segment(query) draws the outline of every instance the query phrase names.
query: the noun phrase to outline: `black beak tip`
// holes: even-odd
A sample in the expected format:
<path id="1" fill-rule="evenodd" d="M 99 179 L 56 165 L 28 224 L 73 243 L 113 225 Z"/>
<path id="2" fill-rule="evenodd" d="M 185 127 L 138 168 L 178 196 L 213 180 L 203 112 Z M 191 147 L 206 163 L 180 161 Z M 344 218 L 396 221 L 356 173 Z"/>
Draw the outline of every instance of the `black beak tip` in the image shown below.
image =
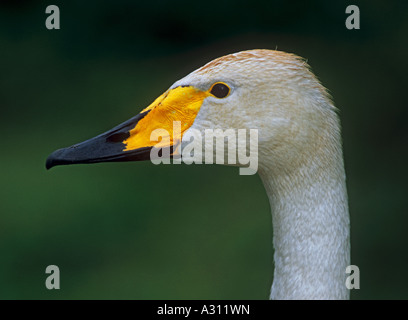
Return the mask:
<path id="1" fill-rule="evenodd" d="M 45 166 L 47 170 L 48 170 L 55 166 L 54 159 L 51 154 L 46 160 L 46 162 Z"/>
<path id="2" fill-rule="evenodd" d="M 47 157 L 45 166 L 47 170 L 48 170 L 57 165 L 58 165 L 58 157 L 55 155 L 60 151 L 58 150 L 52 153 Z"/>
<path id="3" fill-rule="evenodd" d="M 71 164 L 69 163 L 73 162 L 66 159 L 64 159 L 64 150 L 66 149 L 58 149 L 52 153 L 47 157 L 45 166 L 47 170 L 48 170 L 58 165 Z"/>

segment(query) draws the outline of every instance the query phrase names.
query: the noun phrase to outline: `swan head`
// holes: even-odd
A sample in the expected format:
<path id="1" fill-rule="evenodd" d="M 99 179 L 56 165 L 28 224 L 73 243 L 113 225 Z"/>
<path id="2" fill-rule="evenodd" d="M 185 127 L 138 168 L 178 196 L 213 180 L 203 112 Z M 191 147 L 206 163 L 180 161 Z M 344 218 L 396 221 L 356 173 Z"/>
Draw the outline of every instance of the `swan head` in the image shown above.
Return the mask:
<path id="1" fill-rule="evenodd" d="M 275 262 L 274 282 L 271 293 L 272 298 L 348 298 L 349 292 L 345 287 L 344 271 L 349 262 L 349 223 L 344 171 L 341 148 L 339 123 L 336 112 L 324 88 L 310 71 L 305 61 L 294 55 L 272 50 L 251 50 L 228 55 L 214 60 L 176 82 L 150 105 L 134 117 L 110 130 L 84 142 L 55 151 L 48 158 L 46 164 L 47 169 L 57 165 L 118 161 L 156 160 L 165 154 L 174 161 L 180 153 L 185 162 L 184 151 L 189 150 L 191 138 L 195 141 L 206 139 L 208 130 L 219 129 L 222 137 L 221 146 L 215 141 L 215 148 L 194 148 L 195 160 L 204 158 L 206 163 L 213 163 L 218 155 L 230 157 L 229 148 L 225 148 L 225 138 L 222 134 L 231 129 L 238 145 L 244 145 L 245 154 L 248 149 L 253 153 L 252 146 L 256 144 L 255 154 L 259 162 L 259 172 L 268 194 L 273 211 Z M 235 165 L 244 166 L 248 164 L 238 158 Z M 255 139 L 251 139 L 251 129 L 256 131 Z M 245 132 L 245 136 L 239 136 L 240 129 Z M 219 137 L 211 138 L 210 145 Z"/>
<path id="2" fill-rule="evenodd" d="M 150 105 L 134 117 L 118 126 L 96 137 L 70 147 L 57 150 L 48 157 L 46 167 L 50 168 L 56 165 L 116 161 L 135 161 L 152 159 L 152 150 L 166 150 L 174 157 L 176 148 L 180 145 L 179 153 L 198 134 L 204 137 L 208 129 L 232 130 L 236 132 L 240 130 L 257 130 L 256 140 L 260 164 L 267 158 L 268 163 L 273 163 L 275 170 L 282 171 L 298 166 L 324 143 L 322 136 L 331 131 L 338 131 L 337 119 L 334 108 L 324 88 L 310 71 L 305 61 L 295 55 L 273 50 L 251 50 L 228 55 L 212 61 L 176 82 Z M 220 149 L 214 148 L 210 151 L 215 155 Z M 254 140 L 249 139 L 243 142 L 247 145 Z M 196 148 L 199 157 L 205 158 Z M 227 148 L 223 148 L 223 152 L 227 153 Z"/>

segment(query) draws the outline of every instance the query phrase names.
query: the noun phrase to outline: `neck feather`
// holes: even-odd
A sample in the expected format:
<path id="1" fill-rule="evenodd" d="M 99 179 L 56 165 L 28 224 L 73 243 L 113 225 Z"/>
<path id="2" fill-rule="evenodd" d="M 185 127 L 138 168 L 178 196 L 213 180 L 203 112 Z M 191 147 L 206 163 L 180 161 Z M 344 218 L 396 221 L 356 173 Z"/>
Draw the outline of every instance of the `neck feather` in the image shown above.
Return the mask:
<path id="1" fill-rule="evenodd" d="M 346 275 L 346 268 L 350 263 L 349 222 L 349 218 L 342 151 L 339 138 L 334 137 L 328 145 L 330 149 L 323 149 L 311 156 L 309 161 L 295 170 L 278 174 L 272 169 L 273 163 L 260 163 L 259 173 L 268 195 L 272 211 L 274 254 L 275 270 L 270 299 L 349 299 L 349 290 L 345 287 Z"/>

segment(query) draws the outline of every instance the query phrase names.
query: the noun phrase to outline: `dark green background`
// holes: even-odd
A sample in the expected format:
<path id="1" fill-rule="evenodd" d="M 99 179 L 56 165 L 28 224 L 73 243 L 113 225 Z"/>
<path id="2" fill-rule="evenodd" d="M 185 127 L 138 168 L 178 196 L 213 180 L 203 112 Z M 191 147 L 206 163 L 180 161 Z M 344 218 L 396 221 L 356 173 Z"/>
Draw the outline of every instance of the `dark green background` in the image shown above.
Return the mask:
<path id="1" fill-rule="evenodd" d="M 91 1 L 4 1 L 0 2 L 0 131 L 1 135 L 0 268 L 0 299 L 97 299 L 102 298 L 143 299 L 266 299 L 269 295 L 273 269 L 271 216 L 267 197 L 258 176 L 239 176 L 237 168 L 205 165 L 156 166 L 150 163 L 122 163 L 58 167 L 50 171 L 44 170 L 45 159 L 50 152 L 94 136 L 138 113 L 177 80 L 203 64 L 221 55 L 245 49 L 266 48 L 293 52 L 306 58 L 315 73 L 332 94 L 341 115 L 352 227 L 352 262 L 361 268 L 361 289 L 352 291 L 353 299 L 408 298 L 408 216 L 407 177 L 408 107 L 406 101 L 408 66 L 408 9 L 406 1 L 238 1 Z M 61 11 L 61 29 L 50 31 L 45 28 L 45 7 L 50 4 L 58 4 Z M 61 291 L 45 289 L 45 267 L 52 264 L 58 265 L 61 271 Z M 347 30 L 345 9 L 348 4 L 357 4 L 361 12 L 361 30 Z"/>

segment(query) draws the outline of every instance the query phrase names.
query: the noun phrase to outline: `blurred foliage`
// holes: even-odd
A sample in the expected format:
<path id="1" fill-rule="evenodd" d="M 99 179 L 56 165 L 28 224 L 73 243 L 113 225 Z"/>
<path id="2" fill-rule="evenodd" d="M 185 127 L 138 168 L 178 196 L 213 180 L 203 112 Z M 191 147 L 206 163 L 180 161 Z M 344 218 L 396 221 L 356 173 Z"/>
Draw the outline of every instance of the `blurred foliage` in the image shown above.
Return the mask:
<path id="1" fill-rule="evenodd" d="M 236 168 L 203 165 L 155 166 L 150 163 L 121 163 L 56 168 L 47 173 L 44 166 L 47 155 L 54 150 L 94 136 L 138 113 L 180 77 L 220 55 L 251 48 L 271 48 L 296 53 L 306 58 L 321 81 L 329 89 L 341 113 L 352 226 L 352 262 L 361 269 L 361 289 L 351 292 L 354 299 L 408 299 L 407 207 L 408 109 L 403 93 L 407 86 L 408 62 L 408 7 L 406 1 L 355 1 L 361 12 L 361 29 L 349 31 L 344 26 L 346 2 L 310 1 L 158 1 L 53 1 L 61 9 L 61 29 L 50 31 L 44 28 L 46 1 L 3 0 L 0 4 L 0 126 L 1 138 L 0 265 L 0 299 L 111 299 L 268 299 L 273 270 L 271 217 L 267 198 L 258 176 L 239 176 Z M 44 285 L 46 265 L 57 264 L 61 270 L 61 290 L 47 290 Z"/>

